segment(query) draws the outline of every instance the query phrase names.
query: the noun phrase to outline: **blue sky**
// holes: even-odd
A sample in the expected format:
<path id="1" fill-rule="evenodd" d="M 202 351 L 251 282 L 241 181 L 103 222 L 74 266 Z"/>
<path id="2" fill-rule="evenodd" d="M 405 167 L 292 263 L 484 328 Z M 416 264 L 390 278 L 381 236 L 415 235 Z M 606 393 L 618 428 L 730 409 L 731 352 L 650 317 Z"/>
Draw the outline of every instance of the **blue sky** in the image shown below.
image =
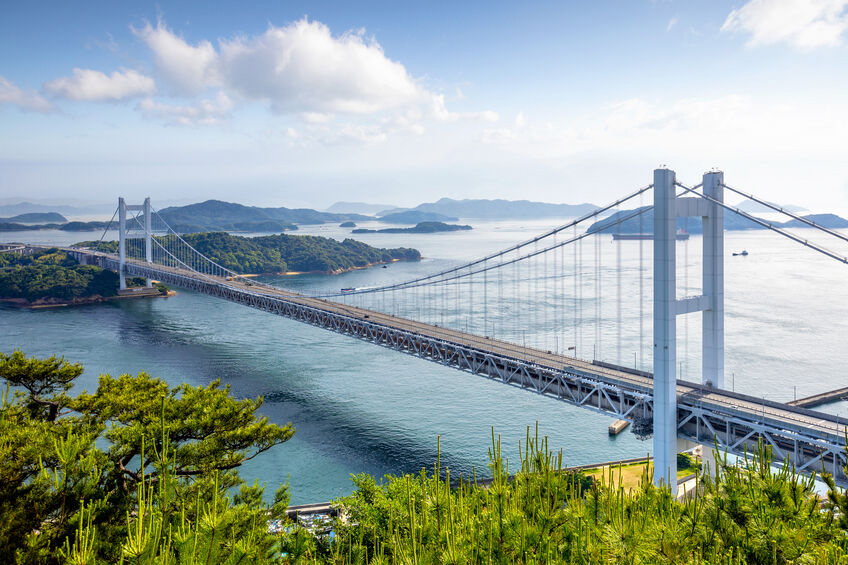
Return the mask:
<path id="1" fill-rule="evenodd" d="M 185 202 L 213 198 L 263 205 L 324 207 L 339 199 L 407 205 L 443 197 L 526 198 L 557 202 L 604 201 L 650 181 L 652 169 L 665 163 L 692 184 L 711 166 L 724 169 L 728 183 L 775 200 L 821 209 L 848 210 L 848 57 L 848 0 L 759 0 L 730 2 L 674 1 L 489 3 L 309 2 L 189 2 L 152 4 L 112 2 L 5 3 L 0 28 L 0 198 L 112 200 L 119 195 Z"/>

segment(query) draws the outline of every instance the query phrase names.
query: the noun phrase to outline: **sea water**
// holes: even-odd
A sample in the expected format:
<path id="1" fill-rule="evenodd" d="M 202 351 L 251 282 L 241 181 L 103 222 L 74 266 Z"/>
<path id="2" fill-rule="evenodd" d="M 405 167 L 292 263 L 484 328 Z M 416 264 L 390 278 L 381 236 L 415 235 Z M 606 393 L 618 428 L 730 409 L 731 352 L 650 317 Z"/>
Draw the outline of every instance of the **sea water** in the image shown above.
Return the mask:
<path id="1" fill-rule="evenodd" d="M 243 465 L 243 477 L 267 484 L 270 496 L 279 483 L 290 480 L 293 504 L 324 501 L 352 492 L 351 474 L 398 474 L 433 467 L 440 437 L 442 462 L 455 475 L 486 475 L 493 428 L 512 467 L 519 465 L 518 449 L 527 428 L 538 423 L 551 448 L 563 450 L 567 465 L 643 456 L 651 451 L 651 441 L 640 441 L 627 431 L 614 438 L 606 434 L 611 417 L 320 329 L 207 296 L 178 289 L 178 296 L 165 299 L 115 301 L 97 305 L 31 310 L 0 305 L 0 352 L 20 348 L 30 355 L 60 354 L 86 367 L 77 389 L 95 389 L 99 375 L 147 372 L 172 384 L 204 385 L 219 378 L 239 398 L 263 396 L 261 413 L 277 424 L 293 423 L 295 437 Z M 848 268 L 767 231 L 728 232 L 726 236 L 726 388 L 781 402 L 846 385 L 848 310 Z M 615 244 L 608 235 L 582 243 L 581 289 L 585 291 L 581 325 L 574 323 L 567 299 L 521 304 L 521 335 L 512 316 L 494 313 L 482 331 L 516 341 L 519 335 L 531 345 L 562 350 L 579 338 L 581 358 L 598 358 L 650 370 L 650 241 L 641 243 L 630 241 Z M 422 251 L 423 261 L 366 269 L 335 276 L 311 275 L 262 278 L 266 282 L 292 288 L 336 290 L 395 282 L 446 268 L 536 236 L 564 220 L 470 221 L 472 231 L 431 234 L 356 234 L 355 238 L 380 247 L 410 246 Z M 679 320 L 679 372 L 684 379 L 699 380 L 700 315 L 694 313 Z M 700 238 L 678 245 L 680 296 L 699 292 Z M 2 240 L 62 244 L 89 238 L 87 234 L 41 231 L 4 234 Z M 351 237 L 350 230 L 327 224 L 301 227 L 299 233 L 338 238 Z M 600 320 L 591 300 L 597 275 L 602 278 Z M 542 292 L 548 297 L 570 292 L 571 286 L 551 282 Z M 838 402 L 820 409 L 848 416 L 848 405 Z M 643 301 L 637 300 L 640 276 Z M 730 255 L 744 249 L 748 257 Z"/>

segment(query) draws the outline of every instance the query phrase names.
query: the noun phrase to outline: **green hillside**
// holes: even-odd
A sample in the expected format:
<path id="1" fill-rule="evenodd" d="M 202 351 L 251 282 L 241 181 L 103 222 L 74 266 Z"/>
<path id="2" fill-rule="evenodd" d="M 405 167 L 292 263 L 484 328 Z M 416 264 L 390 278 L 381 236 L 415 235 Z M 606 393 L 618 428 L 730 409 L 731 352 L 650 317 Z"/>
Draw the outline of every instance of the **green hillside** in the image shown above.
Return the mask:
<path id="1" fill-rule="evenodd" d="M 295 224 L 319 224 L 327 222 L 338 222 L 350 220 L 371 219 L 357 214 L 336 214 L 321 212 L 312 209 L 262 208 L 214 200 L 209 200 L 204 202 L 185 206 L 165 208 L 158 213 L 174 230 L 183 233 L 206 231 L 280 231 L 297 229 Z"/>
<path id="2" fill-rule="evenodd" d="M 316 236 L 300 236 L 281 234 L 258 237 L 236 236 L 223 232 L 185 234 L 183 238 L 202 254 L 223 266 L 241 274 L 254 274 L 292 272 L 311 272 L 334 273 L 381 263 L 386 263 L 398 260 L 420 260 L 420 254 L 417 250 L 406 248 L 387 249 L 374 247 L 352 239 L 342 241 Z M 117 252 L 117 241 L 100 243 L 100 251 Z M 75 245 L 81 247 L 96 247 L 97 241 L 86 241 Z"/>

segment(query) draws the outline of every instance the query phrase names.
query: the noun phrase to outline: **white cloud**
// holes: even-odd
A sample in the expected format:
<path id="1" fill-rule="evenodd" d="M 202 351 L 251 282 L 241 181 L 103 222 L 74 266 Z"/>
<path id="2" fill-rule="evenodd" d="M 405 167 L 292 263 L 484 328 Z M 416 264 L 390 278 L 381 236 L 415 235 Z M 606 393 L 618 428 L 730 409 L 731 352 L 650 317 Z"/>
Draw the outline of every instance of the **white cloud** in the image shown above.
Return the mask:
<path id="1" fill-rule="evenodd" d="M 114 101 L 152 94 L 155 90 L 155 84 L 153 79 L 133 70 L 114 71 L 109 76 L 102 72 L 88 69 L 74 68 L 72 77 L 64 77 L 45 83 L 44 89 L 53 96 L 75 100 L 90 101 Z"/>
<path id="2" fill-rule="evenodd" d="M 524 112 L 519 112 L 516 116 L 514 122 L 514 124 L 515 128 L 519 129 L 524 127 L 527 123 L 526 119 L 523 113 Z"/>
<path id="3" fill-rule="evenodd" d="M 312 112 L 301 112 L 301 118 L 306 122 L 312 124 L 322 124 L 330 122 L 334 118 L 333 114 L 328 113 Z"/>
<path id="4" fill-rule="evenodd" d="M 326 25 L 305 18 L 282 27 L 270 26 L 260 35 L 219 40 L 216 46 L 206 40 L 193 44 L 178 36 L 162 22 L 133 30 L 152 50 L 157 73 L 177 94 L 196 95 L 210 88 L 220 88 L 234 100 L 263 102 L 279 114 L 297 114 L 309 124 L 328 123 L 337 114 L 365 116 L 380 113 L 407 113 L 412 109 L 422 109 L 437 121 L 448 122 L 466 119 L 497 122 L 498 115 L 492 111 L 459 113 L 447 111 L 443 95 L 429 91 L 411 76 L 402 64 L 387 57 L 382 48 L 374 39 L 366 38 L 362 30 L 334 36 Z M 375 136 L 350 135 L 351 138 Z"/>
<path id="5" fill-rule="evenodd" d="M 716 98 L 668 100 L 627 100 L 557 122 L 551 127 L 531 122 L 522 127 L 487 130 L 479 140 L 506 152 L 536 161 L 558 162 L 590 156 L 623 161 L 634 157 L 657 164 L 661 162 L 679 166 L 683 163 L 704 167 L 716 164 L 745 170 L 760 167 L 785 170 L 784 163 L 807 162 L 826 162 L 841 163 L 844 159 L 843 147 L 848 146 L 848 133 L 841 124 L 848 123 L 848 111 L 843 105 L 771 104 L 748 96 L 728 95 Z M 834 170 L 844 170 L 843 165 L 836 165 Z"/>
<path id="6" fill-rule="evenodd" d="M 42 96 L 35 91 L 25 92 L 17 86 L 9 81 L 4 77 L 0 75 L 0 105 L 5 104 L 10 104 L 16 106 L 23 111 L 32 111 L 46 113 L 53 110 L 52 104 Z"/>
<path id="7" fill-rule="evenodd" d="M 249 39 L 239 38 L 221 41 L 219 46 L 218 69 L 224 83 L 246 99 L 267 101 L 275 111 L 283 113 L 307 111 L 364 114 L 419 103 L 426 98 L 427 93 L 416 84 L 403 65 L 386 57 L 380 45 L 372 40 L 366 40 L 361 33 L 347 33 L 334 38 L 327 26 L 319 22 L 304 19 L 283 27 L 270 26 L 264 34 Z"/>
<path id="8" fill-rule="evenodd" d="M 514 141 L 516 138 L 516 132 L 508 128 L 491 128 L 483 131 L 480 140 L 483 144 L 499 145 L 508 143 Z"/>
<path id="9" fill-rule="evenodd" d="M 677 16 L 671 17 L 667 25 L 667 31 L 671 31 L 677 24 L 679 20 Z"/>
<path id="10" fill-rule="evenodd" d="M 848 0 L 750 0 L 747 4 L 729 14 L 721 29 L 728 32 L 742 32 L 750 34 L 748 45 L 755 46 L 779 43 L 787 43 L 796 47 L 806 49 L 818 47 L 841 45 L 843 33 L 848 29 Z"/>
<path id="11" fill-rule="evenodd" d="M 166 27 L 162 22 L 158 22 L 155 28 L 148 23 L 141 29 L 132 28 L 133 32 L 144 41 L 153 53 L 156 70 L 178 94 L 201 94 L 207 87 L 218 85 L 216 73 L 217 54 L 212 44 L 205 40 L 195 45 L 191 45 Z"/>
<path id="12" fill-rule="evenodd" d="M 461 120 L 473 120 L 487 122 L 497 122 L 499 119 L 499 113 L 490 110 L 477 112 L 451 112 L 446 108 L 444 95 L 440 94 L 431 94 L 431 110 L 433 117 L 439 121 L 446 122 L 451 122 Z"/>
<path id="13" fill-rule="evenodd" d="M 161 103 L 149 98 L 144 99 L 138 104 L 137 108 L 145 117 L 162 120 L 171 124 L 188 126 L 217 124 L 225 120 L 229 115 L 233 107 L 232 101 L 225 93 L 219 92 L 214 100 L 206 99 L 201 100 L 195 105 L 173 105 Z"/>

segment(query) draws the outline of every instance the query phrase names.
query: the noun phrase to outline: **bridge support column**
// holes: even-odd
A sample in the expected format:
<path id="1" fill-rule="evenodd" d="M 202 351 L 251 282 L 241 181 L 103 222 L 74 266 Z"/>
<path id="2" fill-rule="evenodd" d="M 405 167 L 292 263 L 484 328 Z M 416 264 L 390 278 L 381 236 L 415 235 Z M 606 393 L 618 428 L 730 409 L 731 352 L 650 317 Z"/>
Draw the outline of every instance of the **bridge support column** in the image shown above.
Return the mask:
<path id="1" fill-rule="evenodd" d="M 120 196 L 118 205 L 119 223 L 119 286 L 120 290 L 126 290 L 125 264 L 126 262 L 126 219 L 127 207 L 124 198 Z"/>
<path id="2" fill-rule="evenodd" d="M 703 257 L 702 284 L 703 294 L 708 300 L 708 308 L 702 312 L 702 383 L 721 389 L 724 389 L 724 234 L 723 207 L 710 201 L 704 200 L 709 215 L 702 217 L 703 225 Z M 723 203 L 723 172 L 710 172 L 703 175 L 703 194 Z"/>
<path id="3" fill-rule="evenodd" d="M 654 384 L 653 407 L 654 479 L 655 484 L 665 483 L 676 494 L 677 414 L 676 369 L 676 232 L 677 221 L 675 186 L 675 172 L 667 169 L 656 169 L 654 173 L 654 293 L 653 332 L 654 338 L 653 361 Z"/>
<path id="4" fill-rule="evenodd" d="M 145 229 L 145 257 L 148 264 L 152 263 L 153 259 L 152 254 L 152 221 L 150 197 L 146 197 L 143 206 Z M 146 281 L 146 285 L 148 288 L 152 287 L 152 283 L 150 277 Z"/>

